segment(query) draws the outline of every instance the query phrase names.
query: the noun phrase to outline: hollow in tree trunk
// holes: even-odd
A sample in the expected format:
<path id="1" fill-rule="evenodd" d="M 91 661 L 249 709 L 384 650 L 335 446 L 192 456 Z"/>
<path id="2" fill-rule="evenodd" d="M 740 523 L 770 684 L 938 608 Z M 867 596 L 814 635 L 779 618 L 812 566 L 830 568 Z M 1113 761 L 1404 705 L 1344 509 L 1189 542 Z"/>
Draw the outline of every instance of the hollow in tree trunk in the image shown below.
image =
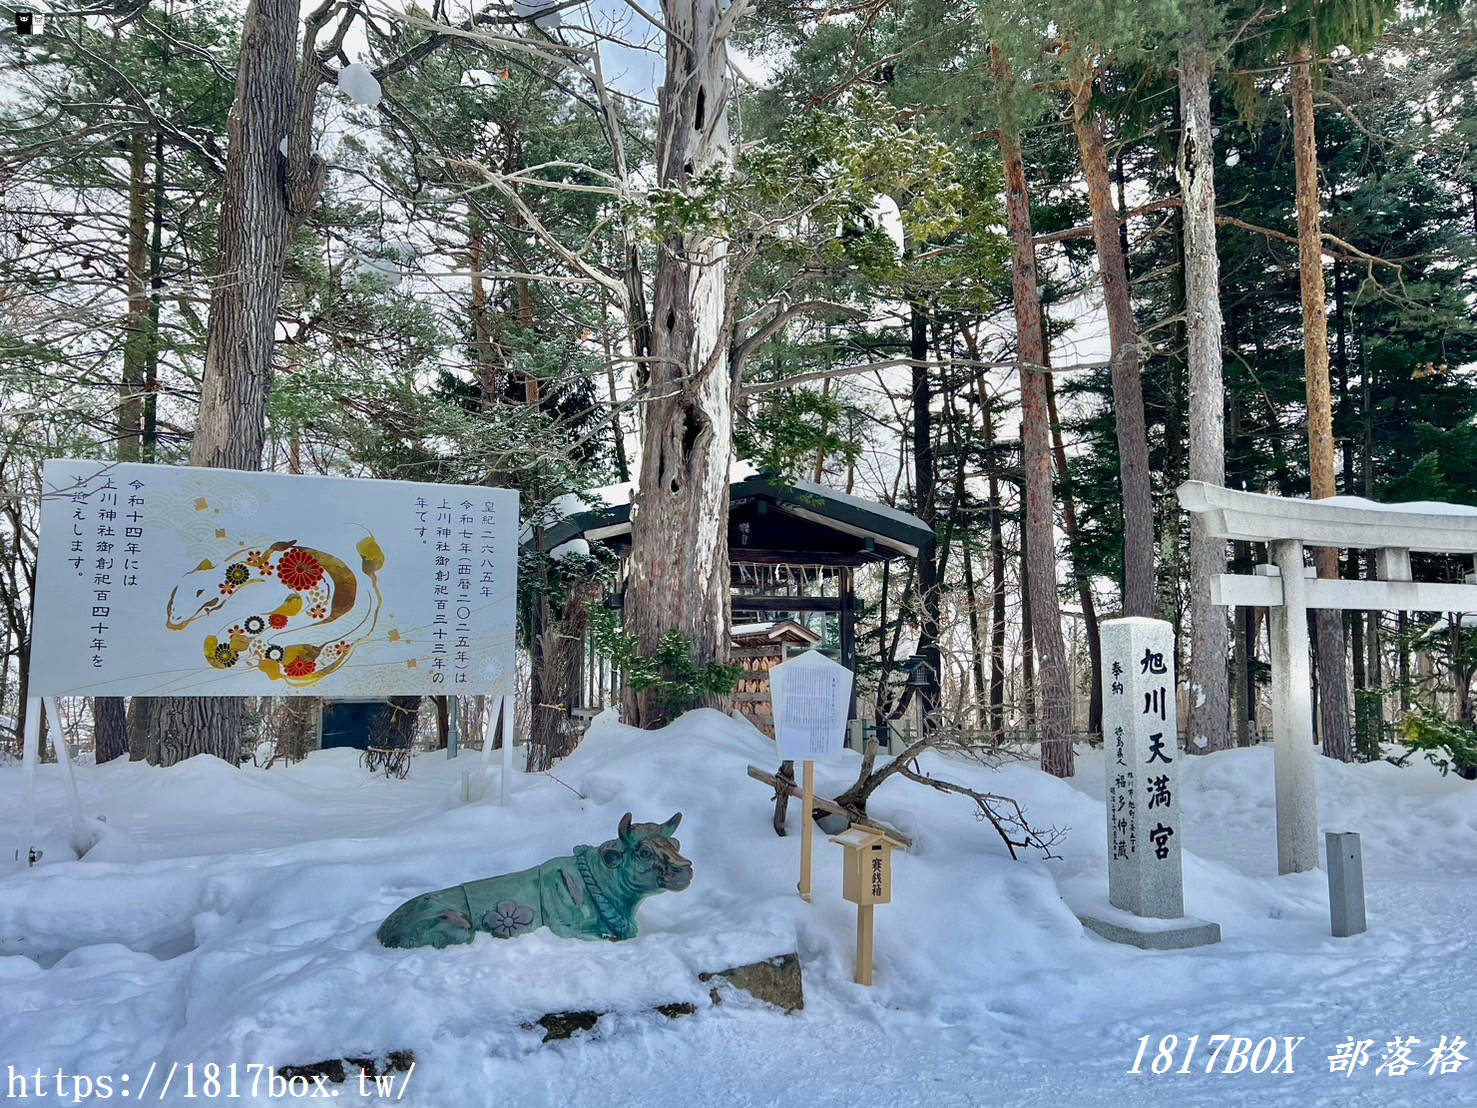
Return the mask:
<path id="1" fill-rule="evenodd" d="M 698 664 L 728 658 L 731 586 L 727 544 L 732 417 L 727 334 L 726 243 L 715 236 L 678 227 L 669 232 L 659 246 L 652 296 L 648 358 L 640 381 L 648 395 L 643 411 L 641 466 L 632 522 L 632 542 L 624 604 L 625 628 L 636 635 L 644 653 L 654 653 L 664 633 L 680 633 Z M 693 192 L 698 177 L 731 164 L 727 115 L 730 99 L 726 41 L 731 25 L 721 0 L 664 0 L 663 9 L 668 29 L 656 155 L 658 183 L 663 187 Z M 662 726 L 669 717 L 652 692 L 626 689 L 625 721 L 640 727 Z"/>

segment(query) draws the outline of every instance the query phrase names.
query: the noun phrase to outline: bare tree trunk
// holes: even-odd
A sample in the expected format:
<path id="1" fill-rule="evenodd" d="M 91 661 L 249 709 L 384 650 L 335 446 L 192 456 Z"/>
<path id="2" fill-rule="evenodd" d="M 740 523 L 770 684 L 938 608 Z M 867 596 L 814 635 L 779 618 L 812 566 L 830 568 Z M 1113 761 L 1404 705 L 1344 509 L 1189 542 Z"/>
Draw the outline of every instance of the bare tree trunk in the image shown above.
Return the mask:
<path id="1" fill-rule="evenodd" d="M 1316 140 L 1312 84 L 1312 50 L 1306 43 L 1292 50 L 1291 85 L 1299 249 L 1299 268 L 1303 319 L 1311 489 L 1314 500 L 1336 495 L 1336 487 L 1325 288 L 1322 257 Z M 1314 616 L 1317 627 L 1317 661 L 1323 753 L 1343 761 L 1351 761 L 1354 754 L 1350 727 L 1342 621 L 1338 610 L 1318 609 Z M 1313 555 L 1319 578 L 1338 577 L 1338 553 L 1330 548 L 1314 548 Z"/>
<path id="2" fill-rule="evenodd" d="M 127 754 L 129 749 L 126 721 L 126 709 L 123 697 L 95 697 L 91 699 L 94 722 L 95 764 L 102 764 Z"/>
<path id="3" fill-rule="evenodd" d="M 469 259 L 471 267 L 471 311 L 476 372 L 479 391 L 479 405 L 482 412 L 490 412 L 497 404 L 501 379 L 494 353 L 488 317 L 488 301 L 483 273 L 485 245 L 480 223 L 474 211 L 469 209 Z"/>
<path id="4" fill-rule="evenodd" d="M 992 403 L 982 374 L 978 381 L 982 412 L 983 428 L 989 460 L 987 483 L 990 501 L 991 615 L 990 675 L 989 680 L 989 725 L 994 743 L 1003 743 L 1005 739 L 1005 718 L 1004 699 L 1006 679 L 1005 651 L 1006 647 L 1007 571 L 1003 531 L 1001 494 L 995 446 Z"/>
<path id="5" fill-rule="evenodd" d="M 1095 247 L 1101 273 L 1111 347 L 1113 405 L 1119 457 L 1124 526 L 1123 615 L 1148 617 L 1154 614 L 1155 579 L 1154 522 L 1149 473 L 1147 440 L 1140 370 L 1140 342 L 1132 309 L 1125 257 L 1119 233 L 1120 221 L 1113 201 L 1108 160 L 1098 112 L 1091 106 L 1092 78 L 1090 70 L 1075 76 L 1073 92 L 1074 125 L 1088 191 Z"/>
<path id="6" fill-rule="evenodd" d="M 915 505 L 919 518 L 937 533 L 938 504 L 932 435 L 932 393 L 925 363 L 929 355 L 928 316 L 923 305 L 915 301 L 910 306 L 910 356 L 915 362 L 911 372 L 912 439 Z M 940 542 L 936 538 L 920 549 L 917 560 L 918 637 L 917 650 L 927 668 L 928 683 L 915 689 L 920 702 L 921 731 L 926 735 L 937 721 L 939 702 L 940 662 L 939 639 L 941 592 Z"/>
<path id="7" fill-rule="evenodd" d="M 437 695 L 431 697 L 435 714 L 437 739 L 436 750 L 447 750 L 449 743 L 450 697 L 443 695 Z"/>
<path id="8" fill-rule="evenodd" d="M 291 235 L 317 202 L 324 166 L 312 149 L 312 117 L 323 68 L 314 51 L 316 34 L 332 10 L 326 4 L 312 14 L 301 70 L 297 58 L 299 4 L 292 0 L 251 0 L 243 26 L 217 234 L 217 271 L 212 284 L 201 394 L 190 459 L 192 465 L 250 470 L 259 470 L 266 433 L 266 411 L 284 266 Z M 148 760 L 164 765 L 200 752 L 214 754 L 235 765 L 240 761 L 241 741 L 250 724 L 247 704 L 242 698 L 157 699 L 140 712 Z"/>
<path id="9" fill-rule="evenodd" d="M 610 415 L 612 439 L 618 480 L 624 483 L 630 480 L 629 464 L 627 459 L 624 429 L 620 417 L 619 402 L 615 369 L 615 363 L 608 330 L 602 329 L 602 338 L 606 360 L 606 375 L 611 415 Z"/>
<path id="10" fill-rule="evenodd" d="M 148 213 L 149 185 L 147 176 L 150 145 L 148 132 L 137 127 L 132 134 L 130 154 L 130 198 L 126 279 L 128 308 L 125 323 L 125 343 L 115 452 L 118 461 L 135 462 L 142 460 L 143 405 L 146 387 L 147 351 L 149 340 L 149 228 Z"/>
<path id="11" fill-rule="evenodd" d="M 997 479 L 992 470 L 990 482 L 992 504 L 991 515 L 991 547 L 992 591 L 989 705 L 991 733 L 997 743 L 1003 743 L 1005 739 L 1004 695 L 1006 676 L 1005 652 L 1006 646 L 1006 615 L 1007 599 L 1006 564 Z"/>
<path id="12" fill-rule="evenodd" d="M 728 658 L 731 589 L 727 545 L 732 418 L 728 356 L 726 243 L 702 233 L 673 232 L 661 243 L 653 288 L 649 358 L 644 382 L 651 393 L 644 410 L 639 488 L 635 501 L 625 608 L 626 628 L 636 634 L 644 652 L 654 652 L 663 633 L 680 632 L 698 663 Z M 725 18 L 723 0 L 663 0 L 668 33 L 656 159 L 660 186 L 687 190 L 702 173 L 731 164 L 727 116 L 730 98 L 726 42 L 733 20 Z M 626 689 L 626 721 L 640 727 L 661 726 L 668 718 L 653 693 Z"/>
<path id="13" fill-rule="evenodd" d="M 1252 644 L 1248 626 L 1248 612 L 1236 608 L 1234 612 L 1233 667 L 1232 691 L 1234 708 L 1233 716 L 1235 744 L 1239 747 L 1249 746 L 1251 739 L 1251 725 L 1250 708 L 1252 684 L 1250 665 L 1252 658 Z"/>
<path id="14" fill-rule="evenodd" d="M 1021 660 L 1020 664 L 1022 683 L 1021 693 L 1023 726 L 1029 742 L 1034 743 L 1038 738 L 1038 716 L 1036 690 L 1031 595 L 1031 576 L 1028 571 L 1029 561 L 1029 536 L 1023 525 L 1020 531 L 1021 553 L 1019 575 L 1019 588 L 1021 599 Z"/>
<path id="15" fill-rule="evenodd" d="M 975 728 L 980 728 L 984 723 L 984 704 L 986 692 L 986 681 L 984 673 L 984 645 L 982 640 L 974 565 L 974 551 L 967 533 L 963 540 L 963 573 L 971 655 L 971 678 L 970 699 L 973 704 L 972 723 Z"/>
<path id="16" fill-rule="evenodd" d="M 1091 669 L 1090 682 L 1088 729 L 1092 734 L 1101 735 L 1102 725 L 1101 647 L 1098 620 L 1090 581 L 1084 566 L 1080 547 L 1075 502 L 1070 490 L 1067 461 L 1052 379 L 1048 374 L 1046 381 L 1048 412 L 1051 423 L 1054 456 L 1062 487 L 1063 527 L 1067 540 L 1074 579 L 1083 613 Z"/>
<path id="17" fill-rule="evenodd" d="M 1179 51 L 1179 91 L 1182 128 L 1178 164 L 1182 203 L 1189 381 L 1189 479 L 1225 485 L 1224 405 L 1218 260 L 1215 218 L 1214 152 L 1209 89 L 1212 61 L 1204 40 L 1187 37 Z M 1226 542 L 1210 536 L 1203 516 L 1193 516 L 1190 522 L 1191 635 L 1188 740 L 1191 753 L 1228 749 L 1231 745 L 1227 665 L 1229 647 L 1226 611 L 1211 604 L 1211 582 L 1226 569 Z"/>
<path id="18" fill-rule="evenodd" d="M 312 151 L 311 120 L 319 73 L 311 66 L 300 76 L 296 53 L 299 5 L 291 0 L 251 0 L 243 29 L 217 237 L 217 273 L 212 285 L 201 403 L 191 453 L 192 465 L 259 470 L 266 431 L 266 411 L 283 271 L 291 234 L 317 201 L 323 164 Z M 285 160 L 280 145 L 285 136 L 288 142 Z"/>
<path id="19" fill-rule="evenodd" d="M 318 717 L 323 701 L 316 697 L 298 696 L 281 698 L 279 710 L 274 721 L 277 727 L 273 760 L 280 759 L 287 763 L 301 761 L 316 747 L 318 739 Z"/>
<path id="20" fill-rule="evenodd" d="M 1001 104 L 999 135 L 1004 167 L 1007 215 L 1013 245 L 1012 284 L 1021 371 L 1022 427 L 1025 479 L 1025 528 L 1028 534 L 1026 574 L 1029 580 L 1034 652 L 1039 661 L 1042 717 L 1041 764 L 1044 770 L 1062 778 L 1074 775 L 1074 758 L 1070 730 L 1070 694 L 1057 595 L 1056 552 L 1053 536 L 1052 456 L 1045 381 L 1041 367 L 1046 353 L 1042 347 L 1041 314 L 1029 203 L 1019 135 L 1013 112 L 1013 75 L 1003 53 L 992 47 L 992 62 Z"/>
<path id="21" fill-rule="evenodd" d="M 596 599 L 600 588 L 595 581 L 567 581 L 565 593 L 556 612 L 546 599 L 538 602 L 547 609 L 540 622 L 541 628 L 532 646 L 533 659 L 530 695 L 531 712 L 528 771 L 536 773 L 550 769 L 557 760 L 573 752 L 582 736 L 573 712 L 580 702 L 586 636 L 589 628 L 589 604 Z"/>
<path id="22" fill-rule="evenodd" d="M 127 267 L 126 272 L 128 308 L 125 323 L 125 340 L 115 455 L 120 462 L 143 461 L 145 398 L 148 392 L 148 364 L 152 333 L 150 314 L 149 281 L 150 272 L 149 213 L 150 184 L 148 174 L 151 143 L 148 131 L 136 127 L 131 137 Z M 94 697 L 93 701 L 95 756 L 99 764 L 128 752 L 125 703 L 121 697 Z"/>
<path id="23" fill-rule="evenodd" d="M 157 459 L 157 405 L 160 340 L 159 330 L 163 283 L 163 232 L 165 196 L 164 183 L 164 152 L 162 128 L 154 131 L 154 169 L 152 189 L 152 227 L 149 244 L 149 299 L 144 381 L 145 397 L 143 405 L 141 436 L 141 461 L 151 463 Z"/>
<path id="24" fill-rule="evenodd" d="M 144 743 L 144 755 L 152 765 L 167 766 L 201 754 L 218 757 L 234 766 L 239 764 L 243 740 L 248 733 L 249 717 L 244 698 L 172 698 L 151 698 L 148 703 L 148 728 Z"/>

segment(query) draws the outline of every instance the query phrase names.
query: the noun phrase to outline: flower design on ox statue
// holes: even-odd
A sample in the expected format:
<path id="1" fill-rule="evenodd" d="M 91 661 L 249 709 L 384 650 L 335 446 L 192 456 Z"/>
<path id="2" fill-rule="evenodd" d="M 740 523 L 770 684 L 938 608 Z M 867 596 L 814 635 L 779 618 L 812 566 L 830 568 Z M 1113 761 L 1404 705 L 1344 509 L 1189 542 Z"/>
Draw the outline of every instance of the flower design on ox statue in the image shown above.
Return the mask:
<path id="1" fill-rule="evenodd" d="M 483 920 L 484 927 L 493 935 L 500 938 L 510 938 L 531 929 L 534 919 L 534 909 L 506 899 L 486 913 Z"/>

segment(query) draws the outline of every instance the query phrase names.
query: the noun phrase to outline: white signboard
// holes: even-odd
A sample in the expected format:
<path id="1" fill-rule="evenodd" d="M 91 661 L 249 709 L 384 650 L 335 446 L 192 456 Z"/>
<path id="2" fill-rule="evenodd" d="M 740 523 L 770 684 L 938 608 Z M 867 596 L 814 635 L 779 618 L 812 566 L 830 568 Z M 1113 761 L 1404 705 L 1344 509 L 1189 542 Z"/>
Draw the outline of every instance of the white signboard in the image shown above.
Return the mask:
<path id="1" fill-rule="evenodd" d="M 272 695 L 365 696 L 513 693 L 518 494 L 494 488 L 269 474 L 231 470 L 65 460 L 45 463 L 31 668 L 30 695 Z"/>
<path id="2" fill-rule="evenodd" d="M 771 669 L 769 673 L 778 753 L 783 760 L 816 760 L 838 756 L 843 750 L 853 679 L 852 671 L 813 649 L 792 657 Z"/>
<path id="3" fill-rule="evenodd" d="M 1184 915 L 1177 767 L 1177 730 L 1172 628 L 1168 622 L 1143 618 L 1124 618 L 1103 622 L 1100 631 L 1102 651 L 1110 904 L 1145 917 L 1178 918 Z"/>

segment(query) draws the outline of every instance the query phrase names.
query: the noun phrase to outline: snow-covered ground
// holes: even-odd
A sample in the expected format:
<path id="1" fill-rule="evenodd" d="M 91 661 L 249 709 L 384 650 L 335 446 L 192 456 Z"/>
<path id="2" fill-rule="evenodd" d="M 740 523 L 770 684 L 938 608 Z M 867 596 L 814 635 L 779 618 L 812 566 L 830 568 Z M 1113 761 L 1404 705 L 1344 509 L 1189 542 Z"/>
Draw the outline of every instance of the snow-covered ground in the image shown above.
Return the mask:
<path id="1" fill-rule="evenodd" d="M 127 1072 L 135 1090 L 149 1063 L 290 1064 L 411 1049 L 417 1061 L 400 1103 L 419 1105 L 837 1105 L 1477 1104 L 1477 1060 L 1448 1073 L 1375 1074 L 1388 1041 L 1414 1035 L 1419 1067 L 1442 1036 L 1462 1036 L 1476 1058 L 1477 783 L 1441 777 L 1429 766 L 1318 764 L 1322 825 L 1363 833 L 1371 930 L 1350 940 L 1330 938 L 1324 874 L 1276 877 L 1271 749 L 1240 750 L 1182 762 L 1187 911 L 1221 923 L 1225 941 L 1211 948 L 1154 954 L 1111 944 L 1083 931 L 1061 896 L 1105 895 L 1102 756 L 1079 751 L 1079 777 L 1064 783 L 1021 765 L 996 772 L 943 758 L 925 758 L 925 770 L 1021 799 L 1034 823 L 1070 828 L 1056 860 L 1012 860 L 967 801 L 895 779 L 875 797 L 871 812 L 914 838 L 915 850 L 895 856 L 893 903 L 877 909 L 877 983 L 870 990 L 851 983 L 855 910 L 840 899 L 840 850 L 817 836 L 814 904 L 797 899 L 798 839 L 773 836 L 769 790 L 745 777 L 748 762 L 772 768 L 772 746 L 745 723 L 699 711 L 663 732 L 639 733 L 604 719 L 554 775 L 518 776 L 510 807 L 459 804 L 460 774 L 474 762 L 422 754 L 405 782 L 368 777 L 350 751 L 323 751 L 295 767 L 240 771 L 203 757 L 164 771 L 126 762 L 78 769 L 84 809 L 107 818 L 105 837 L 85 860 L 14 869 L 0 873 L 0 1090 L 10 1074 L 113 1075 L 115 1103 Z M 540 934 L 439 952 L 381 950 L 373 933 L 387 912 L 416 892 L 533 865 L 580 842 L 601 843 L 628 809 L 645 821 L 685 813 L 678 835 L 697 875 L 690 890 L 647 900 L 636 941 L 590 945 Z M 714 1008 L 694 975 L 787 949 L 798 949 L 804 965 L 805 1011 L 788 1016 L 737 996 Z M 1277 1038 L 1302 1036 L 1291 1074 L 1202 1072 L 1210 1035 Z M 581 1008 L 616 1010 L 593 1032 L 549 1046 L 520 1025 L 546 1012 Z M 1193 1074 L 1127 1074 L 1146 1034 L 1145 1072 L 1164 1034 L 1201 1037 Z M 53 860 L 65 842 L 66 807 L 56 766 L 39 770 L 39 810 Z M 21 771 L 0 769 L 0 843 L 17 842 Z M 1330 1074 L 1328 1056 L 1349 1037 L 1373 1040 L 1368 1065 L 1348 1076 Z M 822 791 L 848 783 L 854 760 L 818 766 Z M 669 1000 L 696 1003 L 697 1014 L 672 1021 L 648 1009 Z M 351 1081 L 339 1103 L 362 1101 Z"/>

